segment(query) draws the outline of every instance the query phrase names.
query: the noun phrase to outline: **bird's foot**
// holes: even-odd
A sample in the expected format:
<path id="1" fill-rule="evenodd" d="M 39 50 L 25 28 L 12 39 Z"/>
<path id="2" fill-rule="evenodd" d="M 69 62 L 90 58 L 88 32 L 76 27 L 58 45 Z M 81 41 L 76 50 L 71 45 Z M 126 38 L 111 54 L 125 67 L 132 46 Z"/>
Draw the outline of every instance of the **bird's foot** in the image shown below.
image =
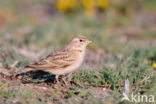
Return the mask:
<path id="1" fill-rule="evenodd" d="M 65 77 L 63 77 L 62 80 L 65 85 L 65 87 L 68 87 L 69 85 L 66 81 Z"/>

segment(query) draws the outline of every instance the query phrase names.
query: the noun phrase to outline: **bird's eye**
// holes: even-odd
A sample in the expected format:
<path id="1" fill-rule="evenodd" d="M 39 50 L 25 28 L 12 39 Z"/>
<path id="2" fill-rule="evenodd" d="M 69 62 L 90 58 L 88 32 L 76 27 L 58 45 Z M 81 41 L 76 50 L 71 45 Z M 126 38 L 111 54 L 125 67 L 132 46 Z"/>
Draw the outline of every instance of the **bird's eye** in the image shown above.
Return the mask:
<path id="1" fill-rule="evenodd" d="M 80 42 L 82 42 L 84 41 L 80 39 Z"/>

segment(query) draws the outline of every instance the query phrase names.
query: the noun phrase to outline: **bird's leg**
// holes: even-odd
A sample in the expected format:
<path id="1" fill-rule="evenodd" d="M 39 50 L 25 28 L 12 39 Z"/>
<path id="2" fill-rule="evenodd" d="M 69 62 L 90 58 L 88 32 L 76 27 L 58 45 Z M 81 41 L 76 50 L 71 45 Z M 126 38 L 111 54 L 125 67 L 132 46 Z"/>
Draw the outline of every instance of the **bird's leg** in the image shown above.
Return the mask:
<path id="1" fill-rule="evenodd" d="M 61 87 L 61 85 L 59 81 L 59 75 L 56 75 L 56 82 L 59 87 Z"/>
<path id="2" fill-rule="evenodd" d="M 72 81 L 72 76 L 71 78 L 72 73 L 69 73 L 67 76 L 70 83 L 73 83 L 77 85 L 82 86 L 79 82 Z"/>
<path id="3" fill-rule="evenodd" d="M 68 87 L 68 82 L 67 84 L 65 77 L 62 77 L 62 80 L 66 87 L 67 85 Z"/>
<path id="4" fill-rule="evenodd" d="M 66 77 L 68 78 L 66 79 L 65 76 L 62 77 L 62 80 L 66 87 L 70 84 L 70 81 L 71 81 L 71 75 L 72 73 L 69 73 L 69 74 L 68 73 Z M 69 81 L 67 82 L 67 81 Z M 69 82 L 69 83 L 68 82 Z"/>

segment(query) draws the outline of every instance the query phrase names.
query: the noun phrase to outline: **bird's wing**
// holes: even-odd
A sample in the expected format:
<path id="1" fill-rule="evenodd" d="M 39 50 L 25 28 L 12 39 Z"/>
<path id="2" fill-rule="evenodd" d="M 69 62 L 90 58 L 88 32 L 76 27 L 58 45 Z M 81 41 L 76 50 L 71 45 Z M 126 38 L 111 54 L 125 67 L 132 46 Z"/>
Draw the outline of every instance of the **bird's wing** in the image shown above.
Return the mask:
<path id="1" fill-rule="evenodd" d="M 26 68 L 31 68 L 31 70 L 36 69 L 46 70 L 49 69 L 55 69 L 53 70 L 57 69 L 60 69 L 65 68 L 71 65 L 75 60 L 72 56 L 71 58 L 71 55 L 66 52 L 57 52 L 55 53 L 50 55 L 45 58 L 44 58 L 37 62 L 33 64 L 26 66 Z"/>

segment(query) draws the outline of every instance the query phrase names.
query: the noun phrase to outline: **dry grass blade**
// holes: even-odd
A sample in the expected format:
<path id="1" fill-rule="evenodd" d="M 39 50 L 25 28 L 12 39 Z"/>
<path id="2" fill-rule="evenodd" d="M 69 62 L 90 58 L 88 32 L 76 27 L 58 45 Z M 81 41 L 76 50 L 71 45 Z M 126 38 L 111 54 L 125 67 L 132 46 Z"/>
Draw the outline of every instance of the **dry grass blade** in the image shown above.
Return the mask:
<path id="1" fill-rule="evenodd" d="M 130 88 L 129 90 L 130 87 L 130 84 L 128 79 L 127 78 L 124 82 L 124 93 L 127 95 L 129 95 Z"/>

